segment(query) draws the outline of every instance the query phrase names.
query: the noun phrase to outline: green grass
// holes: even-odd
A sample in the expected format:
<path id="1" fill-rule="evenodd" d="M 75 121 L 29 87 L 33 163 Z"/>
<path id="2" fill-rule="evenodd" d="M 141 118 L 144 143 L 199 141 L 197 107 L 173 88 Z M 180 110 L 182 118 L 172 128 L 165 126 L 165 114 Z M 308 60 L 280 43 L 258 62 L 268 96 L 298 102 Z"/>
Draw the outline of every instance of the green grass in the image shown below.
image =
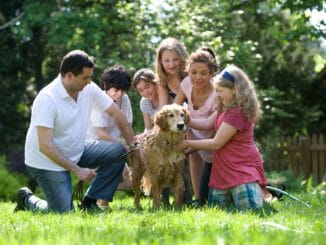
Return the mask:
<path id="1" fill-rule="evenodd" d="M 133 208 L 133 198 L 118 192 L 112 204 L 111 203 L 112 212 L 101 214 L 87 214 L 78 212 L 63 215 L 53 214 L 40 214 L 24 211 L 13 213 L 14 203 L 0 203 L 0 244 L 197 244 L 296 244 L 325 244 L 326 238 L 326 195 L 296 194 L 303 200 L 311 204 L 310 209 L 297 202 L 287 198 L 283 201 L 275 203 L 274 207 L 278 212 L 268 214 L 263 217 L 250 212 L 243 213 L 233 212 L 228 212 L 213 208 L 193 209 L 186 209 L 182 211 L 164 210 L 153 211 L 149 208 L 151 204 L 150 199 L 146 198 L 142 200 L 143 211 L 138 211 Z"/>

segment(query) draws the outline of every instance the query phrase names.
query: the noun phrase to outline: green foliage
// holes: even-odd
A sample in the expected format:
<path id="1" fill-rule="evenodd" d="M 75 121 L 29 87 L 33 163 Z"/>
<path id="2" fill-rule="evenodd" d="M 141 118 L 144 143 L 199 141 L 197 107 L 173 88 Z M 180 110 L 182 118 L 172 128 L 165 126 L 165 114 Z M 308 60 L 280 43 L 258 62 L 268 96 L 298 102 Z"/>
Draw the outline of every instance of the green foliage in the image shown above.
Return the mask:
<path id="1" fill-rule="evenodd" d="M 3 152 L 15 145 L 23 145 L 25 133 L 29 122 L 30 107 L 36 93 L 57 75 L 60 60 L 65 53 L 72 49 L 83 49 L 97 58 L 97 65 L 94 75 L 94 81 L 98 82 L 100 75 L 105 67 L 120 64 L 124 65 L 132 74 L 140 68 L 146 67 L 153 68 L 156 48 L 159 42 L 167 36 L 173 36 L 183 41 L 190 53 L 202 45 L 207 45 L 213 48 L 220 60 L 221 69 L 230 63 L 234 63 L 244 69 L 256 84 L 263 105 L 264 117 L 257 131 L 257 137 L 263 146 L 267 140 L 269 132 L 280 132 L 284 135 L 317 133 L 325 130 L 325 106 L 322 100 L 326 89 L 321 77 L 317 77 L 316 68 L 323 72 L 325 53 L 321 48 L 321 38 L 325 38 L 325 23 L 321 22 L 319 27 L 311 26 L 308 10 L 325 10 L 322 1 L 294 1 L 284 0 L 250 1 L 181 0 L 177 1 L 167 0 L 160 3 L 149 0 L 141 1 L 116 0 L 108 1 L 98 0 L 92 1 L 80 0 L 60 1 L 17 0 L 0 2 L 0 26 L 22 13 L 23 14 L 16 23 L 0 31 L 0 74 L 2 81 L 0 87 L 0 134 L 2 141 L 0 149 Z M 139 97 L 137 93 L 130 92 L 135 117 L 134 123 L 135 131 L 140 133 L 143 129 L 142 116 L 139 109 Z"/>
<path id="2" fill-rule="evenodd" d="M 288 111 L 289 106 L 291 103 L 291 99 L 286 96 L 284 92 L 273 86 L 268 89 L 264 90 L 258 90 L 259 97 L 261 104 L 261 108 L 263 111 L 263 120 L 257 124 L 257 132 L 256 137 L 259 139 L 263 139 L 268 142 L 271 140 L 267 138 L 273 138 L 283 136 L 280 132 L 281 127 L 276 126 L 280 123 L 285 121 L 291 123 L 292 120 L 286 120 L 294 118 L 294 114 L 293 114 Z M 266 132 L 269 134 L 266 137 Z M 281 99 L 275 99 L 277 98 L 283 98 Z M 277 123 L 275 126 L 275 121 Z"/>
<path id="3" fill-rule="evenodd" d="M 288 162 L 286 158 L 286 153 L 284 150 L 284 146 L 283 139 L 281 138 L 279 130 L 276 128 L 268 132 L 268 135 L 263 138 L 263 140 L 260 140 L 258 145 L 257 143 L 257 145 L 261 152 L 263 156 L 264 164 L 264 168 L 267 172 L 268 171 L 275 169 L 287 169 L 288 163 Z"/>
<path id="4" fill-rule="evenodd" d="M 263 108 L 265 116 L 258 130 L 259 135 L 264 135 L 274 127 L 280 128 L 283 133 L 291 135 L 296 133 L 307 134 L 308 126 L 313 122 L 322 121 L 321 112 L 323 108 L 321 103 L 310 104 L 311 100 L 318 100 L 318 98 L 312 99 L 311 93 L 318 93 L 312 85 L 315 75 L 315 64 L 311 61 L 318 48 L 319 42 L 314 40 L 324 34 L 316 32 L 316 28 L 311 25 L 308 17 L 304 14 L 307 9 L 322 8 L 322 4 L 317 1 L 307 4 L 295 4 L 291 1 L 267 1 L 263 2 L 251 1 L 184 1 L 167 1 L 167 6 L 162 15 L 166 17 L 161 20 L 164 32 L 168 35 L 176 36 L 183 40 L 191 52 L 203 43 L 213 47 L 220 58 L 222 68 L 229 63 L 234 63 L 244 69 L 255 82 L 257 87 L 261 92 L 264 103 L 269 103 Z M 177 26 L 171 26 L 172 20 L 176 21 Z M 325 93 L 325 86 L 318 86 Z"/>
<path id="5" fill-rule="evenodd" d="M 131 101 L 133 101 L 132 107 L 134 120 L 133 121 L 133 125 L 134 133 L 137 134 L 142 133 L 144 130 L 144 125 L 143 118 L 142 114 L 140 110 L 140 104 L 139 106 L 140 97 L 139 93 L 136 91 L 130 91 L 128 94 L 130 98 Z"/>
<path id="6" fill-rule="evenodd" d="M 326 181 L 324 181 L 322 182 L 312 189 L 312 194 L 317 196 L 320 197 L 325 196 L 326 194 Z"/>
<path id="7" fill-rule="evenodd" d="M 295 177 L 292 171 L 288 170 L 284 170 L 286 171 L 281 171 L 277 172 L 273 171 L 269 171 L 265 174 L 270 183 L 273 185 L 273 184 L 277 187 L 283 184 L 286 188 L 287 193 L 288 192 L 294 192 L 301 193 L 305 191 L 305 190 L 302 186 L 302 177 Z"/>
<path id="8" fill-rule="evenodd" d="M 6 166 L 6 160 L 4 156 L 0 155 L 0 180 L 1 178 L 0 185 L 0 200 L 3 201 L 13 201 L 16 199 L 16 195 L 19 188 L 23 186 L 26 186 L 27 182 L 27 178 L 24 176 L 20 174 L 14 173 L 9 173 L 9 172 Z"/>
<path id="9" fill-rule="evenodd" d="M 324 181 L 316 185 L 316 181 L 314 180 L 312 176 L 311 175 L 308 179 L 301 181 L 301 187 L 305 189 L 307 193 L 310 193 L 316 195 L 325 195 L 326 193 L 326 181 Z"/>
<path id="10" fill-rule="evenodd" d="M 318 197 L 303 193 L 291 193 L 312 204 L 310 209 L 286 197 L 282 202 L 275 202 L 274 207 L 278 212 L 262 217 L 250 212 L 240 213 L 226 212 L 216 208 L 186 209 L 181 211 L 163 210 L 153 211 L 149 209 L 150 199 L 142 199 L 144 210 L 136 211 L 133 207 L 133 199 L 129 197 L 115 197 L 114 201 L 111 206 L 113 211 L 109 213 L 94 215 L 86 214 L 79 211 L 65 215 L 51 214 L 34 214 L 30 212 L 24 212 L 12 213 L 14 203 L 0 203 L 0 211 L 2 215 L 0 222 L 1 235 L 0 244 L 42 244 L 46 243 L 61 244 L 196 244 L 316 244 L 321 244 L 326 240 L 324 214 L 326 201 L 325 197 Z"/>

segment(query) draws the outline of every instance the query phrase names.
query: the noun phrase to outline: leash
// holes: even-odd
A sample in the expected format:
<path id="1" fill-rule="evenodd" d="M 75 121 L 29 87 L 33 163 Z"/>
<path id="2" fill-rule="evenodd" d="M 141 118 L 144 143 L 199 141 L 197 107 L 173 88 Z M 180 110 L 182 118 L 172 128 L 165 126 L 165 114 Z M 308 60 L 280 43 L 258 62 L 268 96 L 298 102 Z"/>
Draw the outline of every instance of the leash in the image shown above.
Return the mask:
<path id="1" fill-rule="evenodd" d="M 133 143 L 135 144 L 130 145 L 129 150 L 125 153 L 122 154 L 115 159 L 119 160 L 120 160 L 120 159 L 125 157 L 131 153 L 137 150 L 138 148 L 138 142 Z"/>
<path id="2" fill-rule="evenodd" d="M 74 189 L 71 202 L 72 204 L 74 199 L 77 200 L 77 206 L 80 210 L 82 202 L 84 193 L 83 186 L 84 188 L 84 181 L 79 180 L 77 184 Z"/>
<path id="3" fill-rule="evenodd" d="M 285 191 L 275 187 L 270 186 L 266 186 L 266 189 L 274 191 L 282 194 L 286 196 L 287 196 L 293 200 L 294 200 L 304 205 L 305 206 L 310 208 L 312 206 L 308 204 L 299 199 L 299 198 L 292 195 Z"/>
<path id="4" fill-rule="evenodd" d="M 71 202 L 72 204 L 74 199 L 77 200 L 77 204 L 78 208 L 81 208 L 82 201 L 84 197 L 84 184 L 85 182 L 81 180 L 79 180 L 74 189 Z M 138 142 L 133 143 L 135 144 L 130 145 L 129 149 L 126 153 L 120 154 L 117 158 L 116 156 L 116 160 L 120 160 L 138 149 Z"/>

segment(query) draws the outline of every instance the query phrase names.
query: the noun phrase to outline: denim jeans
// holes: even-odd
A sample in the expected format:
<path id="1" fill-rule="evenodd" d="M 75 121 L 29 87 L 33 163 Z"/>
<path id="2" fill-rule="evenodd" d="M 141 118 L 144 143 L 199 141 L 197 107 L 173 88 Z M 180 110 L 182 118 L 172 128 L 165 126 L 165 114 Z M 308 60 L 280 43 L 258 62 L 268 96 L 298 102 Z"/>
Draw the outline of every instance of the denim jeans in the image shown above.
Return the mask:
<path id="1" fill-rule="evenodd" d="M 100 140 L 90 140 L 86 142 L 83 154 L 77 165 L 84 168 L 97 168 L 97 174 L 92 181 L 85 195 L 91 198 L 98 199 L 103 199 L 111 202 L 118 185 L 122 179 L 122 173 L 125 161 L 125 157 L 119 158 L 119 156 L 126 152 L 125 147 L 119 143 Z M 28 171 L 31 176 L 35 178 L 45 196 L 46 201 L 40 199 L 33 195 L 24 201 L 27 209 L 35 211 L 48 212 L 56 212 L 61 213 L 75 210 L 72 201 L 72 190 L 71 177 L 69 171 L 52 171 L 33 168 L 27 166 Z"/>
<path id="2" fill-rule="evenodd" d="M 97 168 L 97 174 L 91 183 L 85 195 L 94 199 L 101 199 L 109 201 L 113 201 L 113 196 L 119 184 L 122 180 L 122 174 L 126 159 L 125 157 L 118 159 L 122 154 L 126 153 L 126 148 L 121 144 L 116 142 L 112 142 L 103 140 L 87 140 L 86 143 L 84 152 L 78 164 L 80 167 L 87 168 Z"/>
<path id="3" fill-rule="evenodd" d="M 34 195 L 29 198 L 25 201 L 25 205 L 28 210 L 43 212 L 47 212 L 51 211 L 60 213 L 70 211 L 74 209 L 71 201 L 72 199 L 72 190 L 71 177 L 69 171 L 52 171 L 40 169 L 35 168 L 27 166 L 27 170 L 31 177 L 35 178 L 43 193 L 45 197 L 46 201 L 39 198 Z"/>

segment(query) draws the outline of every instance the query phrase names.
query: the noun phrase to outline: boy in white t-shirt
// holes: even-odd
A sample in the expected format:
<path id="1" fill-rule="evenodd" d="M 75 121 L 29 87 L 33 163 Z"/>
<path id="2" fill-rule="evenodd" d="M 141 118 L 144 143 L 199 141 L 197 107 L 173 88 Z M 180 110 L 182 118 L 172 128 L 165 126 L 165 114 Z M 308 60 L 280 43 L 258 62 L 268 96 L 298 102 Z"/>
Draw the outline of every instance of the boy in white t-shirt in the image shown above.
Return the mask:
<path id="1" fill-rule="evenodd" d="M 105 69 L 101 77 L 101 86 L 106 95 L 110 97 L 117 105 L 125 116 L 129 124 L 131 125 L 133 119 L 131 103 L 127 93 L 131 86 L 131 77 L 127 71 L 122 65 L 117 65 Z M 99 112 L 98 110 L 92 109 L 90 123 L 87 134 L 87 139 L 95 139 L 106 140 L 115 142 L 121 140 L 121 133 L 113 118 L 109 117 L 107 114 Z M 129 176 L 129 169 L 126 163 L 125 165 L 123 175 L 123 181 L 119 184 L 118 189 L 121 190 L 131 189 L 132 187 L 131 180 Z M 98 200 L 97 204 L 102 208 L 107 208 L 108 201 L 102 200 Z"/>

